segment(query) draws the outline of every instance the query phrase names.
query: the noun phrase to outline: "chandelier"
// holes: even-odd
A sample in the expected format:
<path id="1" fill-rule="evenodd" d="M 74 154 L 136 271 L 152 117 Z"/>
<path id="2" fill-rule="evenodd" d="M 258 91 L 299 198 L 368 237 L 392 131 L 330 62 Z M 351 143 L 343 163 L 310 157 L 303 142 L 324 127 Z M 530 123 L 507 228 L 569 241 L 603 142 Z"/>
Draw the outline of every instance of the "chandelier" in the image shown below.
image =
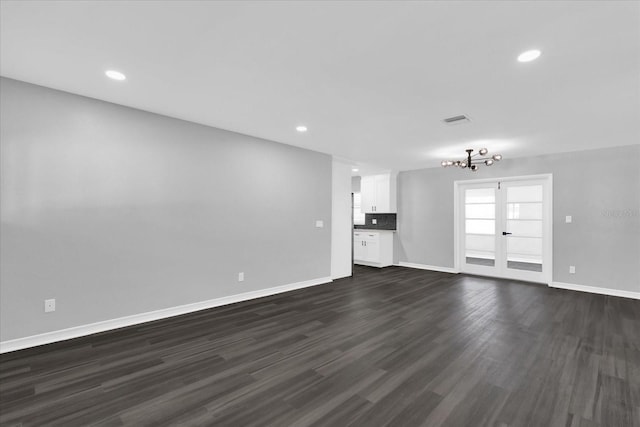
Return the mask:
<path id="1" fill-rule="evenodd" d="M 485 157 L 488 153 L 488 148 L 481 148 L 476 154 L 472 154 L 474 150 L 472 149 L 466 149 L 467 154 L 467 158 L 459 161 L 445 160 L 441 161 L 441 166 L 444 167 L 454 166 L 462 168 L 468 168 L 472 171 L 477 171 L 479 167 L 479 164 L 483 163 L 487 166 L 490 166 L 494 164 L 494 162 L 502 160 L 502 155 L 496 154 L 490 157 Z"/>

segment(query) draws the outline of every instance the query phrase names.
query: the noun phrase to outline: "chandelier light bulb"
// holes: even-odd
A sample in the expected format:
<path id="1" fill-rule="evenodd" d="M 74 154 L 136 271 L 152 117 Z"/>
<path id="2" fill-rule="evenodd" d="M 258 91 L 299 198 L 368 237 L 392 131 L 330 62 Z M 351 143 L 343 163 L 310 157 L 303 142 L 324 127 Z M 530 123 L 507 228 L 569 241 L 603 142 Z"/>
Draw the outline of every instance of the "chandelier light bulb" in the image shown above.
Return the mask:
<path id="1" fill-rule="evenodd" d="M 483 148 L 479 150 L 479 154 L 482 155 L 486 155 L 488 153 L 488 149 L 487 148 Z"/>
<path id="2" fill-rule="evenodd" d="M 443 167 L 447 167 L 447 161 L 443 160 L 441 163 L 442 168 Z"/>
<path id="3" fill-rule="evenodd" d="M 490 166 L 494 163 L 494 161 L 490 159 L 484 161 L 485 165 Z"/>
<path id="4" fill-rule="evenodd" d="M 465 161 L 461 162 L 461 166 L 462 168 L 466 168 L 467 167 L 467 163 L 468 162 Z"/>
<path id="5" fill-rule="evenodd" d="M 502 155 L 498 154 L 492 156 L 493 160 L 498 161 L 500 161 L 502 159 Z"/>
<path id="6" fill-rule="evenodd" d="M 476 165 L 471 165 L 470 169 L 475 172 L 476 171 L 478 170 L 478 166 Z"/>

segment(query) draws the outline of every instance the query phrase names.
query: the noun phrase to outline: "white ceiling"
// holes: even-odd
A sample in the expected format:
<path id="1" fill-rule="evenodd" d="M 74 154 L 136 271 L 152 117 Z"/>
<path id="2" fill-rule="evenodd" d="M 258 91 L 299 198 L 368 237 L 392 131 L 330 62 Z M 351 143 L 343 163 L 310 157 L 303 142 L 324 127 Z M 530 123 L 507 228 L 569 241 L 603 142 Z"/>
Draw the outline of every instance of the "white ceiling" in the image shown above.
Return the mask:
<path id="1" fill-rule="evenodd" d="M 436 167 L 444 156 L 463 155 L 463 149 L 487 147 L 492 152 L 501 152 L 506 158 L 640 143 L 640 3 L 635 1 L 475 2 L 289 2 L 117 1 L 109 2 L 1 1 L 0 73 L 4 76 L 327 153 L 396 170 Z M 533 47 L 542 50 L 542 56 L 532 63 L 517 63 L 516 55 Z M 470 115 L 472 123 L 447 127 L 440 120 L 458 114 Z M 128 77 L 122 84 L 105 78 L 104 71 L 111 68 L 123 71 Z M 304 135 L 294 131 L 297 124 L 306 124 L 310 130 Z"/>

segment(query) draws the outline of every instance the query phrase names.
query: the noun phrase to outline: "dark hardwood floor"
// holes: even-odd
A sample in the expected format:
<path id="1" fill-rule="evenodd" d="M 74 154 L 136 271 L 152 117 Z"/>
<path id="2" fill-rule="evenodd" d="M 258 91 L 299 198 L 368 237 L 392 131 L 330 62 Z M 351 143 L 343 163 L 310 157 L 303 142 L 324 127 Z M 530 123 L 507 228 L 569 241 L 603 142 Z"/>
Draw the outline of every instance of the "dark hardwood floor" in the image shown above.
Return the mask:
<path id="1" fill-rule="evenodd" d="M 640 301 L 553 289 L 539 285 L 394 267 L 382 269 L 356 267 L 354 277 L 310 288 L 0 356 L 0 424 L 31 426 L 207 425 L 226 426 L 348 426 L 640 426 Z"/>

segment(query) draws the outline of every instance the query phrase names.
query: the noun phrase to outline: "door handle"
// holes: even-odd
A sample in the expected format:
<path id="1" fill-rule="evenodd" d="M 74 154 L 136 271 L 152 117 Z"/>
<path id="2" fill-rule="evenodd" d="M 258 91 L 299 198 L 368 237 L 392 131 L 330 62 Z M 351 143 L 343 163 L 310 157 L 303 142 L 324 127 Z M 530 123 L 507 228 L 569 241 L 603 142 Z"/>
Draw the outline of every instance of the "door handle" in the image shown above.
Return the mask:
<path id="1" fill-rule="evenodd" d="M 513 234 L 510 232 L 504 232 L 503 230 L 502 235 L 504 236 Z"/>

